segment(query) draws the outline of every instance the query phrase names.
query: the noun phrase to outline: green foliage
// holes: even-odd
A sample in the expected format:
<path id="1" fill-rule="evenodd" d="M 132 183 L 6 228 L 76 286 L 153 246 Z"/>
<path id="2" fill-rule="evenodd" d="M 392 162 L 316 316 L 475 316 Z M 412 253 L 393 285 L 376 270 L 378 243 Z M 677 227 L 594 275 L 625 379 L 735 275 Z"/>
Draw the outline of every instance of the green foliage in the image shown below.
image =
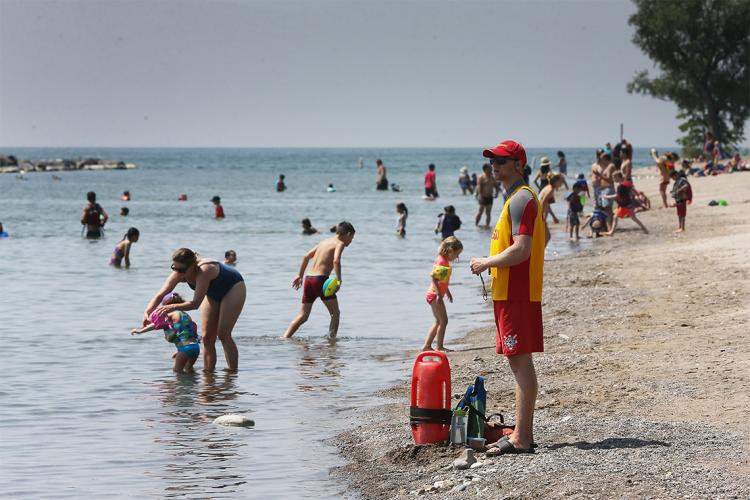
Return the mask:
<path id="1" fill-rule="evenodd" d="M 750 0 L 633 0 L 638 10 L 628 21 L 636 30 L 632 41 L 651 58 L 661 73 L 652 78 L 647 71 L 639 71 L 627 86 L 628 93 L 639 93 L 674 102 L 680 111 L 677 117 L 684 120 L 679 129 L 685 134 L 678 141 L 683 147 L 686 155 L 703 146 L 703 131 L 707 130 L 724 143 L 735 144 L 743 140 L 745 124 L 750 115 Z"/>

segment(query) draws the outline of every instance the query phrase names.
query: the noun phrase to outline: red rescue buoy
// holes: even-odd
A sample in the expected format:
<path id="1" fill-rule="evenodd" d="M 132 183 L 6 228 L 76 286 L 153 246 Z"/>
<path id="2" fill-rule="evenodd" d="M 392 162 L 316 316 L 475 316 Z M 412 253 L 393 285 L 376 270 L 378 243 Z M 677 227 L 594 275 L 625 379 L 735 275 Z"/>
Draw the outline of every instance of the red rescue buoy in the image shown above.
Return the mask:
<path id="1" fill-rule="evenodd" d="M 445 353 L 437 351 L 427 351 L 418 354 L 413 365 L 412 375 L 410 421 L 413 438 L 416 444 L 427 444 L 448 441 L 452 413 L 451 408 L 451 379 L 449 362 Z"/>

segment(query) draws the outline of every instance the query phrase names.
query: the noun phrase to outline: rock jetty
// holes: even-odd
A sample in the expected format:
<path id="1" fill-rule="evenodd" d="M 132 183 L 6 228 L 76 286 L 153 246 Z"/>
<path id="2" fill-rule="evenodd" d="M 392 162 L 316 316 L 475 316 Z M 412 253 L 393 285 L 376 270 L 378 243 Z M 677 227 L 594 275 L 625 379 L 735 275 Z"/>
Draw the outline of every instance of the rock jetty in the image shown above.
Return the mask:
<path id="1" fill-rule="evenodd" d="M 19 159 L 12 155 L 0 155 L 0 173 L 43 172 L 51 172 L 85 170 L 95 171 L 102 170 L 119 170 L 134 169 L 138 167 L 134 164 L 115 160 L 106 160 L 98 158 L 58 159 L 44 160 L 35 161 L 31 160 Z"/>

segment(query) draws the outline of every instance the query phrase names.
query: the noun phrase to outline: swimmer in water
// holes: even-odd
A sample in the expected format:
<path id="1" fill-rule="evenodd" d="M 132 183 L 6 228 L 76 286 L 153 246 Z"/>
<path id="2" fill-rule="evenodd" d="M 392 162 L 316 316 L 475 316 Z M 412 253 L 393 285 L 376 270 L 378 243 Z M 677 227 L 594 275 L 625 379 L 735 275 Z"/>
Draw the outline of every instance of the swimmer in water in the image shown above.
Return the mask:
<path id="1" fill-rule="evenodd" d="M 135 335 L 158 329 L 164 330 L 165 340 L 175 344 L 177 351 L 173 356 L 174 361 L 173 370 L 177 372 L 191 372 L 194 364 L 200 353 L 197 325 L 186 312 L 178 310 L 164 314 L 155 309 L 150 316 L 150 322 L 141 329 L 131 329 L 131 335 Z M 165 295 L 161 302 L 162 305 L 181 303 L 185 301 L 176 291 Z"/>
<path id="2" fill-rule="evenodd" d="M 355 234 L 355 230 L 351 223 L 343 221 L 337 225 L 336 235 L 322 241 L 306 253 L 302 260 L 298 274 L 293 281 L 292 286 L 296 291 L 303 286 L 302 306 L 299 313 L 290 324 L 282 337 L 291 338 L 301 325 L 306 322 L 310 314 L 314 301 L 319 297 L 330 313 L 329 338 L 334 339 L 337 334 L 339 324 L 340 314 L 336 293 L 327 297 L 324 294 L 323 286 L 333 270 L 338 281 L 338 290 L 342 285 L 341 260 L 343 250 L 351 244 Z M 305 271 L 310 260 L 313 260 L 313 266 L 309 275 L 305 276 Z"/>
<path id="3" fill-rule="evenodd" d="M 129 201 L 131 200 L 131 196 L 129 191 L 125 190 L 127 191 L 124 191 L 121 197 L 121 201 Z"/>
<path id="4" fill-rule="evenodd" d="M 8 233 L 4 231 L 2 223 L 0 221 L 0 237 L 5 238 L 3 237 L 8 237 L 9 235 Z"/>
<path id="5" fill-rule="evenodd" d="M 121 207 L 120 213 L 121 214 L 119 215 L 124 217 L 129 215 L 129 208 L 127 207 Z"/>
<path id="6" fill-rule="evenodd" d="M 217 219 L 221 219 L 225 218 L 225 216 L 223 208 L 221 204 L 221 200 L 219 196 L 214 196 L 211 200 L 215 207 L 215 216 L 213 216 Z"/>
<path id="7" fill-rule="evenodd" d="M 396 232 L 399 237 L 404 238 L 406 233 L 405 229 L 406 225 L 406 221 L 408 217 L 408 210 L 405 204 L 403 202 L 396 205 L 396 210 L 399 215 L 397 222 L 397 228 Z"/>
<path id="8" fill-rule="evenodd" d="M 233 250 L 227 250 L 225 253 L 225 259 L 224 264 L 227 265 L 232 266 L 236 266 L 237 259 L 237 255 L 235 251 Z"/>
<path id="9" fill-rule="evenodd" d="M 448 351 L 444 346 L 444 338 L 448 321 L 447 312 L 443 298 L 447 297 L 452 304 L 453 298 L 449 288 L 449 283 L 452 269 L 450 263 L 458 257 L 463 249 L 462 243 L 454 235 L 442 240 L 438 250 L 438 255 L 435 261 L 430 275 L 432 279 L 430 286 L 425 296 L 427 302 L 430 306 L 435 320 L 428 333 L 421 351 L 431 351 L 433 340 L 437 339 L 437 351 Z"/>
<path id="10" fill-rule="evenodd" d="M 122 267 L 122 260 L 125 259 L 125 268 L 130 268 L 130 261 L 129 257 L 132 244 L 139 240 L 139 231 L 136 227 L 131 227 L 120 242 L 115 247 L 109 264 L 117 268 Z"/>
<path id="11" fill-rule="evenodd" d="M 302 229 L 302 234 L 305 235 L 312 235 L 317 234 L 320 232 L 315 228 L 313 227 L 309 218 L 306 218 L 301 221 Z"/>

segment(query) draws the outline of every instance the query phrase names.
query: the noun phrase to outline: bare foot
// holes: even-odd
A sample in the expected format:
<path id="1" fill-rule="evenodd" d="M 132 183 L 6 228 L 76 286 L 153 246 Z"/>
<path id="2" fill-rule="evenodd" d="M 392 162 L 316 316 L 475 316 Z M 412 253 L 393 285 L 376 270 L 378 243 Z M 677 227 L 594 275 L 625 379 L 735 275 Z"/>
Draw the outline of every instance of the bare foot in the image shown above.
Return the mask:
<path id="1" fill-rule="evenodd" d="M 445 347 L 444 346 L 440 346 L 435 350 L 443 352 L 453 352 L 453 350 Z"/>
<path id="2" fill-rule="evenodd" d="M 433 351 L 432 346 L 427 346 L 429 347 L 424 347 L 420 350 L 422 351 L 420 352 Z"/>
<path id="3" fill-rule="evenodd" d="M 678 229 L 673 232 L 675 233 L 680 233 L 684 231 L 683 229 Z"/>

